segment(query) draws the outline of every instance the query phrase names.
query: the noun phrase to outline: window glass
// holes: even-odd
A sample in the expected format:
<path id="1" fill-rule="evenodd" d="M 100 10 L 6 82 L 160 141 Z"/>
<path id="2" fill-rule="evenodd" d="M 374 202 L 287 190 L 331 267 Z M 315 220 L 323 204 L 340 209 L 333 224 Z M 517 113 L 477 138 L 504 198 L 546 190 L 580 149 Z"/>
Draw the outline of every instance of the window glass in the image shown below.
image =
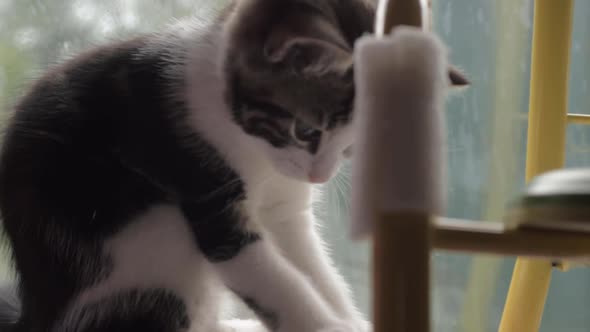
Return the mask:
<path id="1" fill-rule="evenodd" d="M 477 220 L 499 220 L 506 202 L 524 187 L 524 174 L 528 101 L 528 88 L 533 0 L 439 0 L 433 2 L 434 30 L 449 46 L 452 61 L 464 69 L 474 84 L 465 92 L 451 97 L 447 103 L 449 180 L 447 217 Z M 173 19 L 204 10 L 203 1 L 74 0 L 34 1 L 0 0 L 0 107 L 5 111 L 29 83 L 51 64 L 79 50 L 141 32 L 156 31 Z M 440 332 L 462 331 L 467 332 L 496 331 L 502 310 L 514 262 L 514 258 L 474 257 L 435 252 L 434 256 L 433 301 L 434 330 Z M 323 188 L 323 199 L 317 203 L 316 210 L 323 224 L 322 231 L 332 250 L 336 263 L 352 286 L 358 302 L 365 313 L 370 312 L 369 243 L 352 243 L 348 237 L 348 201 L 350 189 L 350 165 L 345 165 L 340 174 Z M 590 270 L 577 269 L 567 273 L 555 272 L 542 325 L 541 332 L 587 332 L 590 328 L 590 317 L 587 313 L 590 303 Z M 576 1 L 569 101 L 570 112 L 590 114 L 590 44 L 587 37 L 590 33 L 590 24 L 587 19 L 590 9 L 590 1 Z M 590 128 L 578 125 L 568 127 L 567 167 L 590 165 Z M 13 276 L 5 254 L 0 272 L 5 279 Z M 221 7 L 225 1 L 211 1 Z M 8 112 L 1 112 L 2 120 Z"/>

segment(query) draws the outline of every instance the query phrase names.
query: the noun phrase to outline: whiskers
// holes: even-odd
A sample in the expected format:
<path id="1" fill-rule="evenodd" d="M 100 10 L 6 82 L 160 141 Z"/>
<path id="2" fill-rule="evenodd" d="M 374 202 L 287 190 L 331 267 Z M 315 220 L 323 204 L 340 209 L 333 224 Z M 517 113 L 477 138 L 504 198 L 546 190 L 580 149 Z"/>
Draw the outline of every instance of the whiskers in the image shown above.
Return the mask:
<path id="1" fill-rule="evenodd" d="M 343 218 L 347 218 L 349 213 L 350 203 L 349 198 L 351 190 L 351 172 L 349 164 L 345 164 L 333 179 L 334 188 L 333 199 L 336 204 L 336 216 L 341 223 Z"/>
<path id="2" fill-rule="evenodd" d="M 344 219 L 348 217 L 350 205 L 349 199 L 351 188 L 351 171 L 349 163 L 345 163 L 334 177 L 327 183 L 321 186 L 321 199 L 316 206 L 316 210 L 322 219 L 328 218 L 334 221 L 340 225 L 343 225 L 345 221 Z"/>

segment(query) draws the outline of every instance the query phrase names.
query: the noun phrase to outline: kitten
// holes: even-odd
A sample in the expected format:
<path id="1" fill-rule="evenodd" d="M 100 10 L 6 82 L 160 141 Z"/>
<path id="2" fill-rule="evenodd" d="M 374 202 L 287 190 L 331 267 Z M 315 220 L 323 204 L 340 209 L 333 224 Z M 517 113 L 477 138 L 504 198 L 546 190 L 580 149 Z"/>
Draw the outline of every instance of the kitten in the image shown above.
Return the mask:
<path id="1" fill-rule="evenodd" d="M 144 36 L 88 51 L 53 69 L 35 83 L 18 105 L 5 135 L 0 156 L 0 210 L 18 274 L 18 309 L 1 302 L 0 331 L 77 331 L 206 332 L 239 331 L 366 331 L 369 327 L 353 303 L 349 289 L 330 261 L 315 230 L 311 207 L 311 184 L 325 182 L 335 173 L 352 141 L 351 123 L 354 92 L 351 52 L 356 38 L 372 30 L 374 7 L 361 0 L 241 0 L 231 4 L 208 23 L 180 24 L 163 33 Z M 219 322 L 219 298 L 224 289 L 231 290 L 255 312 L 262 323 Z M 465 83 L 461 76 L 450 75 L 455 84 Z"/>

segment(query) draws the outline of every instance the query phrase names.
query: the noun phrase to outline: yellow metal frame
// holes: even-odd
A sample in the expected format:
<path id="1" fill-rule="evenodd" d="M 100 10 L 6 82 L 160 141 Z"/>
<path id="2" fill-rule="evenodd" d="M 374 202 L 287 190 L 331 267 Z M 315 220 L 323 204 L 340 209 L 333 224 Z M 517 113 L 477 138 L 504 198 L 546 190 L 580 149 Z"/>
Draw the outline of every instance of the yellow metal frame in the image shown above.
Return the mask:
<path id="1" fill-rule="evenodd" d="M 454 221 L 434 222 L 431 215 L 419 213 L 380 214 L 378 210 L 374 236 L 374 320 L 376 332 L 412 331 L 419 332 L 429 331 L 428 256 L 432 248 L 469 252 L 525 256 L 517 259 L 500 326 L 498 332 L 535 332 L 539 328 L 551 278 L 552 266 L 549 258 L 554 256 L 564 259 L 590 256 L 590 234 L 564 231 L 542 231 L 532 227 L 507 228 L 498 223 L 476 223 L 466 224 Z M 565 136 L 567 123 L 590 124 L 590 116 L 579 114 L 567 114 L 568 73 L 573 20 L 573 0 L 535 0 L 529 116 L 526 175 L 527 181 L 540 174 L 563 166 L 565 158 Z M 379 9 L 376 35 L 381 38 L 388 33 L 394 25 L 402 24 L 420 26 L 422 16 L 419 0 L 381 0 Z M 407 292 L 408 280 L 413 280 L 413 292 Z"/>
<path id="2" fill-rule="evenodd" d="M 582 114 L 568 114 L 567 118 L 569 123 L 576 124 L 581 124 L 590 125 L 590 115 Z"/>
<path id="3" fill-rule="evenodd" d="M 569 63 L 573 23 L 573 0 L 536 0 L 534 4 L 533 42 L 532 49 L 527 152 L 526 175 L 527 181 L 544 172 L 563 167 L 565 159 L 565 149 L 566 129 L 568 120 L 567 109 Z M 498 332 L 537 332 L 540 326 L 551 278 L 552 266 L 550 261 L 519 258 L 515 266 L 500 326 Z M 587 118 L 576 115 L 569 119 L 576 121 Z"/>

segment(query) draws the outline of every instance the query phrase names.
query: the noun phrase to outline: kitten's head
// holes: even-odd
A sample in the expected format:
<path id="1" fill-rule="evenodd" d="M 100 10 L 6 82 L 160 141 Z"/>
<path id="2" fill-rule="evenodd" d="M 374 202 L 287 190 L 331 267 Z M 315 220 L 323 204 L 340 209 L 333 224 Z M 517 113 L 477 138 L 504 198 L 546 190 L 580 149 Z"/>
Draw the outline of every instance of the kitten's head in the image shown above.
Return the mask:
<path id="1" fill-rule="evenodd" d="M 240 0 L 230 15 L 227 24 L 227 49 L 225 62 L 227 78 L 227 98 L 233 112 L 233 118 L 244 131 L 256 140 L 276 169 L 285 176 L 314 183 L 324 182 L 330 179 L 350 150 L 353 138 L 351 126 L 353 102 L 355 93 L 352 60 L 352 51 L 355 40 L 364 34 L 372 31 L 375 10 L 367 0 Z M 464 80 L 457 71 L 452 71 L 450 77 L 454 84 Z"/>

